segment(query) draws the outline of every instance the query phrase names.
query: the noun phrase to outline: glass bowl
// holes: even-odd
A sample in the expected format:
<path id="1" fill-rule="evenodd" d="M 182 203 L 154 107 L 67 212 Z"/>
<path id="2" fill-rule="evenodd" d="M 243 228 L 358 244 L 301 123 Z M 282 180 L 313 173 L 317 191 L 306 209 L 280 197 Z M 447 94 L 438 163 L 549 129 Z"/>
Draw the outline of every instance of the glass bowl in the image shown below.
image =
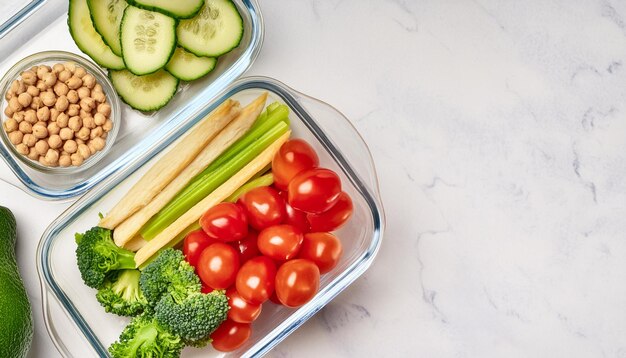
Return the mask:
<path id="1" fill-rule="evenodd" d="M 0 104 L 2 124 L 8 119 L 3 112 L 8 103 L 5 96 L 13 81 L 19 78 L 22 72 L 39 65 L 47 65 L 51 66 L 57 63 L 74 62 L 96 78 L 96 82 L 101 85 L 111 107 L 111 113 L 110 118 L 113 123 L 113 128 L 108 132 L 104 148 L 88 158 L 80 166 L 58 167 L 52 167 L 46 166 L 19 153 L 10 141 L 4 127 L 0 131 L 0 137 L 4 145 L 12 156 L 34 170 L 47 174 L 72 174 L 81 172 L 91 167 L 104 157 L 114 144 L 121 122 L 120 100 L 106 73 L 99 67 L 85 58 L 69 52 L 59 51 L 46 51 L 33 54 L 24 58 L 11 67 L 0 81 L 0 92 L 2 96 Z"/>
<path id="2" fill-rule="evenodd" d="M 279 101 L 290 107 L 292 138 L 303 138 L 316 149 L 322 166 L 330 168 L 339 174 L 343 189 L 352 197 L 354 208 L 353 217 L 335 233 L 341 239 L 344 252 L 337 266 L 330 272 L 321 276 L 319 293 L 310 301 L 295 310 L 265 302 L 260 317 L 254 322 L 251 338 L 236 351 L 226 354 L 215 351 L 210 346 L 202 349 L 185 348 L 182 357 L 250 357 L 263 355 L 305 322 L 360 276 L 372 263 L 380 247 L 384 228 L 384 216 L 374 164 L 366 144 L 350 122 L 339 112 L 328 104 L 299 93 L 272 79 L 254 77 L 238 80 L 204 108 L 202 114 L 192 120 L 191 126 L 227 98 L 235 98 L 245 105 L 264 91 L 269 93 L 268 103 Z M 159 150 L 154 158 L 125 167 L 100 183 L 82 197 L 47 228 L 38 247 L 37 266 L 41 281 L 44 317 L 47 329 L 56 346 L 63 355 L 70 357 L 107 356 L 107 347 L 118 338 L 129 319 L 105 313 L 95 298 L 96 291 L 84 285 L 76 265 L 74 233 L 83 232 L 98 223 L 98 213 L 108 211 L 165 151 Z M 187 129 L 176 132 L 173 138 L 179 138 Z"/>

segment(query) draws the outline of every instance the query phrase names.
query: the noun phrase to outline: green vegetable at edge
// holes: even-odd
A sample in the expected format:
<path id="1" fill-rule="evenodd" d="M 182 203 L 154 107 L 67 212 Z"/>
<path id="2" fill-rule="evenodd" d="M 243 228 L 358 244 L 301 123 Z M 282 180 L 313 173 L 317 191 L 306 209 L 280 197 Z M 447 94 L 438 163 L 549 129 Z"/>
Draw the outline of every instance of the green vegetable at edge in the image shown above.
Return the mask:
<path id="1" fill-rule="evenodd" d="M 18 270 L 15 254 L 15 247 L 17 238 L 15 218 L 9 209 L 0 206 L 0 321 L 0 357 L 25 357 L 30 347 L 33 334 L 33 323 L 30 303 Z"/>

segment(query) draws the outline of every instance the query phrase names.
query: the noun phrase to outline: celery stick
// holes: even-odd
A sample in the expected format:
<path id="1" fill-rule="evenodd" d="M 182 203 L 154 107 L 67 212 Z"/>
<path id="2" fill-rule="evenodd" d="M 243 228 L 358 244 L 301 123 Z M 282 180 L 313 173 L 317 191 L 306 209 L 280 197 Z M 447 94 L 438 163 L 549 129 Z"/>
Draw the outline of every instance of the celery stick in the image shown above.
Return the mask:
<path id="1" fill-rule="evenodd" d="M 284 122 L 281 121 L 272 128 L 256 140 L 251 143 L 236 155 L 225 162 L 219 167 L 214 170 L 207 173 L 202 173 L 196 185 L 185 188 L 169 203 L 157 214 L 151 218 L 141 230 L 142 237 L 147 240 L 152 239 L 184 213 L 200 201 L 236 173 L 288 130 L 289 126 Z"/>
<path id="2" fill-rule="evenodd" d="M 230 202 L 236 202 L 239 198 L 242 195 L 253 189 L 258 187 L 269 186 L 273 184 L 273 175 L 270 173 L 251 180 L 249 181 L 238 189 L 230 196 L 223 201 Z"/>

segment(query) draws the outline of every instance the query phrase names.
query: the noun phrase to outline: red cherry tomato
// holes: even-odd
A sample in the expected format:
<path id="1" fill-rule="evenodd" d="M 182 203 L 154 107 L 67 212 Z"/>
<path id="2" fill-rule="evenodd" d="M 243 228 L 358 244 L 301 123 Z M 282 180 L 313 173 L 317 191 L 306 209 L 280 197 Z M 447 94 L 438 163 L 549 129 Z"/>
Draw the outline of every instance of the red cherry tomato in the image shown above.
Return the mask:
<path id="1" fill-rule="evenodd" d="M 337 265 L 342 253 L 342 245 L 337 237 L 327 232 L 319 232 L 315 233 L 308 233 L 304 235 L 304 239 L 297 258 L 308 259 L 317 265 L 321 274 L 327 273 Z"/>
<path id="2" fill-rule="evenodd" d="M 248 261 L 241 267 L 237 275 L 235 284 L 237 291 L 244 300 L 254 304 L 260 304 L 266 301 L 272 294 L 274 290 L 276 271 L 276 265 L 270 258 L 263 256 L 259 256 Z"/>
<path id="3" fill-rule="evenodd" d="M 317 214 L 307 214 L 307 219 L 311 227 L 311 232 L 333 231 L 342 226 L 350 217 L 353 211 L 353 204 L 349 195 L 342 191 L 337 201 L 331 208 L 324 212 Z"/>
<path id="4" fill-rule="evenodd" d="M 214 289 L 210 287 L 203 283 L 202 284 L 201 289 L 201 293 L 207 294 L 213 292 L 214 290 Z"/>
<path id="5" fill-rule="evenodd" d="M 310 232 L 310 225 L 307 219 L 307 215 L 304 211 L 297 210 L 290 206 L 287 201 L 288 197 L 288 193 L 286 191 L 282 191 L 278 194 L 285 200 L 285 212 L 286 214 L 283 223 L 286 224 L 292 225 L 300 229 L 303 233 Z"/>
<path id="6" fill-rule="evenodd" d="M 244 265 L 243 264 L 252 258 L 259 256 L 260 254 L 257 244 L 257 233 L 251 230 L 246 237 L 241 240 L 237 242 L 232 243 L 235 249 L 235 250 L 239 252 L 240 264 Z"/>
<path id="7" fill-rule="evenodd" d="M 319 290 L 320 272 L 317 266 L 311 261 L 303 259 L 295 259 L 286 262 L 279 267 L 276 276 L 276 293 L 278 298 L 282 304 L 288 307 L 297 307 L 302 305 L 312 299 Z"/>
<path id="8" fill-rule="evenodd" d="M 203 283 L 214 289 L 225 289 L 231 286 L 235 281 L 236 276 L 239 269 L 239 256 L 233 247 L 227 244 L 218 242 L 211 245 L 204 250 L 200 256 L 197 268 L 197 272 Z"/>
<path id="9" fill-rule="evenodd" d="M 199 229 L 188 233 L 184 240 L 183 245 L 183 252 L 185 256 L 188 263 L 192 266 L 196 267 L 199 259 L 200 255 L 204 249 L 216 241 L 208 236 L 203 230 Z"/>
<path id="10" fill-rule="evenodd" d="M 274 291 L 274 293 L 270 296 L 269 300 L 273 303 L 277 305 L 282 305 L 282 304 L 279 300 L 276 294 L 276 291 Z"/>
<path id="11" fill-rule="evenodd" d="M 318 168 L 305 171 L 295 176 L 290 182 L 288 188 L 288 202 L 293 208 L 310 213 L 321 213 L 331 208 L 337 201 L 341 192 L 341 184 L 340 179 L 336 173 L 328 169 Z"/>
<path id="12" fill-rule="evenodd" d="M 261 314 L 262 304 L 252 304 L 243 299 L 238 293 L 234 287 L 232 287 L 226 291 L 226 295 L 228 298 L 228 303 L 230 307 L 228 314 L 228 318 L 236 322 L 243 323 L 251 323 Z"/>
<path id="13" fill-rule="evenodd" d="M 251 327 L 249 323 L 239 323 L 228 319 L 222 323 L 210 336 L 212 340 L 212 344 L 213 348 L 219 351 L 226 352 L 234 351 L 245 343 L 251 335 Z"/>
<path id="14" fill-rule="evenodd" d="M 258 230 L 261 230 L 267 227 L 280 224 L 285 217 L 285 204 L 284 200 L 275 189 L 266 186 L 252 189 L 241 196 L 238 201 L 239 205 L 244 208 L 248 218 L 249 225 Z"/>
<path id="15" fill-rule="evenodd" d="M 246 236 L 248 231 L 248 222 L 244 210 L 239 206 L 233 203 L 223 202 L 209 209 L 200 219 L 200 224 L 202 228 L 208 236 L 224 242 L 240 240 Z"/>
<path id="16" fill-rule="evenodd" d="M 301 139 L 293 139 L 284 143 L 274 157 L 272 163 L 272 171 L 274 178 L 274 185 L 280 189 L 285 190 L 293 177 L 304 170 L 315 168 L 319 165 L 319 159 L 314 149 L 305 141 Z"/>
<path id="17" fill-rule="evenodd" d="M 303 240 L 303 234 L 299 229 L 291 225 L 276 225 L 265 229 L 259 233 L 258 242 L 259 251 L 264 255 L 276 261 L 284 261 L 296 257 Z"/>

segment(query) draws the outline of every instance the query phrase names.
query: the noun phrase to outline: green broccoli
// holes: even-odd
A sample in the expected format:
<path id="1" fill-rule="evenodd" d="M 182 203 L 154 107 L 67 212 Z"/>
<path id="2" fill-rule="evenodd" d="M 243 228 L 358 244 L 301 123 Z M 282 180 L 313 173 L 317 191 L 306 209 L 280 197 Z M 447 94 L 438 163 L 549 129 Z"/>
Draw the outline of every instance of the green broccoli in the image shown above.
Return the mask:
<path id="1" fill-rule="evenodd" d="M 175 300 L 179 301 L 184 299 L 191 293 L 196 292 L 200 292 L 201 284 L 198 276 L 195 274 L 194 269 L 185 259 L 183 253 L 179 250 L 170 248 L 164 250 L 151 262 L 141 271 L 140 282 L 140 287 L 149 303 L 153 306 L 167 293 L 173 296 Z"/>
<path id="2" fill-rule="evenodd" d="M 134 318 L 122 332 L 118 341 L 114 342 L 109 348 L 112 358 L 130 358 L 141 357 L 178 358 L 185 344 L 181 338 L 162 327 L 149 312 L 143 314 Z"/>
<path id="3" fill-rule="evenodd" d="M 214 291 L 208 294 L 196 292 L 190 294 L 182 300 L 178 301 L 170 295 L 164 295 L 155 307 L 155 319 L 170 331 L 181 336 L 185 340 L 187 344 L 198 346 L 206 345 L 207 341 L 206 338 L 226 319 L 229 308 L 228 299 L 223 291 Z"/>
<path id="4" fill-rule="evenodd" d="M 99 227 L 95 227 L 82 234 L 76 234 L 76 239 L 77 245 L 76 254 L 78 266 L 82 278 L 86 285 L 96 289 L 101 287 L 109 273 L 116 270 L 131 269 L 135 268 L 134 252 L 119 247 L 112 241 L 112 231 Z"/>
<path id="5" fill-rule="evenodd" d="M 148 303 L 139 287 L 140 270 L 132 269 L 134 270 L 124 270 L 116 271 L 108 276 L 103 285 L 99 290 L 96 296 L 98 300 L 105 309 L 105 311 L 119 315 L 126 316 L 135 316 L 141 313 L 146 307 Z"/>

